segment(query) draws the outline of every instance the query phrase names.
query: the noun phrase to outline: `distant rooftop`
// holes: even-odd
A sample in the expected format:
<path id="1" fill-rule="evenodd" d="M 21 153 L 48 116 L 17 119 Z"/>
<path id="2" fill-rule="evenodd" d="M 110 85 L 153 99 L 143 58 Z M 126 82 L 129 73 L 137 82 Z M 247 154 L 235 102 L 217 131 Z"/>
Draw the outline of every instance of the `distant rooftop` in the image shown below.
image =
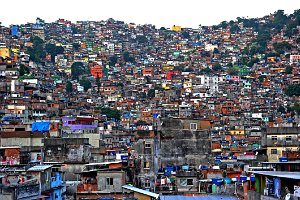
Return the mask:
<path id="1" fill-rule="evenodd" d="M 27 171 L 43 171 L 53 166 L 54 165 L 37 165 L 35 166 L 34 166 L 28 169 Z"/>
<path id="2" fill-rule="evenodd" d="M 275 177 L 284 178 L 300 180 L 300 172 L 294 172 L 278 171 L 253 171 L 254 174 L 264 175 L 267 176 L 271 176 Z"/>
<path id="3" fill-rule="evenodd" d="M 150 192 L 146 190 L 145 190 L 135 187 L 129 185 L 126 185 L 122 186 L 122 188 L 135 192 L 149 196 L 154 198 L 157 199 L 159 198 L 159 194 L 153 193 L 154 192 Z"/>

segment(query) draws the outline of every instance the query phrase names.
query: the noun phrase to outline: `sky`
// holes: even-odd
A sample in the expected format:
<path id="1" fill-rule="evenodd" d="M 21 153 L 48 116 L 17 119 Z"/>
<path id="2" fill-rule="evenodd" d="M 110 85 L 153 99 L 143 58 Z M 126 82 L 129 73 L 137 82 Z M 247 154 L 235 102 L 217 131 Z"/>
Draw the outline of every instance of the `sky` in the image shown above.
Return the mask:
<path id="1" fill-rule="evenodd" d="M 47 22 L 53 22 L 60 18 L 69 20 L 73 22 L 87 20 L 99 21 L 111 18 L 129 23 L 144 24 L 153 24 L 157 28 L 164 27 L 169 28 L 174 25 L 178 25 L 183 27 L 196 28 L 201 24 L 206 26 L 211 25 L 216 25 L 223 21 L 236 20 L 237 17 L 243 17 L 247 18 L 260 17 L 273 13 L 278 10 L 284 10 L 286 14 L 291 14 L 295 10 L 300 9 L 300 0 L 150 0 L 80 0 L 26 0 L 14 0 L 7 3 L 12 5 L 4 6 L 8 9 L 1 9 L 0 16 L 0 21 L 3 25 L 8 26 L 12 24 L 23 24 L 29 22 L 35 22 L 36 17 L 39 17 Z"/>

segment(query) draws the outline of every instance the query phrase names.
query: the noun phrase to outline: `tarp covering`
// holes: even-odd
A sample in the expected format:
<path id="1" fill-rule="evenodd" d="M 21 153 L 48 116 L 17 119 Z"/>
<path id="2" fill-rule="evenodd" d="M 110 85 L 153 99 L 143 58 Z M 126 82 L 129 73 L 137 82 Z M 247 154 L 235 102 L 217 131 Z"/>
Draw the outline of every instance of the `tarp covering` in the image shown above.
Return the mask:
<path id="1" fill-rule="evenodd" d="M 50 127 L 50 122 L 33 122 L 32 127 L 32 132 L 37 132 L 37 131 L 41 132 L 45 132 L 49 131 Z"/>

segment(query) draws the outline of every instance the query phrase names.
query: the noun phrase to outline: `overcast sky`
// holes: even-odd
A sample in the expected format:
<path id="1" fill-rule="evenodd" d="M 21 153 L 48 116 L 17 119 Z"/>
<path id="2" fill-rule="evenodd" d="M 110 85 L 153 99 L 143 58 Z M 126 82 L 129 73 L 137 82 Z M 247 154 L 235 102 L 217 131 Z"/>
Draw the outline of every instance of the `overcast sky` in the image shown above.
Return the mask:
<path id="1" fill-rule="evenodd" d="M 237 17 L 262 17 L 280 9 L 285 10 L 285 13 L 290 14 L 295 10 L 300 8 L 300 0 L 152 0 L 150 1 L 144 0 L 54 0 L 16 0 L 12 1 L 8 1 L 0 13 L 0 22 L 6 26 L 13 24 L 21 24 L 29 22 L 35 22 L 36 17 L 40 17 L 47 22 L 52 22 L 60 18 L 71 20 L 73 22 L 81 20 L 105 20 L 109 18 L 113 18 L 127 23 L 132 22 L 139 24 L 152 24 L 159 28 L 162 26 L 169 28 L 173 25 L 180 25 L 183 27 L 189 27 L 196 28 L 199 24 L 206 25 L 216 25 L 223 21 L 236 20 Z"/>

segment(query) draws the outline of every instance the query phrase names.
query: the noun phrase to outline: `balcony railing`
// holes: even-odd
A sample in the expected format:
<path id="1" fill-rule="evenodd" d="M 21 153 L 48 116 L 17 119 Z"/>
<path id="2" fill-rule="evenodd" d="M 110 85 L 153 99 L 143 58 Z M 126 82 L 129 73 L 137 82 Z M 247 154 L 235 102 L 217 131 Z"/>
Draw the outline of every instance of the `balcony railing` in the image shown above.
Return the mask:
<path id="1" fill-rule="evenodd" d="M 298 139 L 295 139 L 291 140 L 268 140 L 267 142 L 267 146 L 299 146 L 300 142 L 299 143 Z"/>

